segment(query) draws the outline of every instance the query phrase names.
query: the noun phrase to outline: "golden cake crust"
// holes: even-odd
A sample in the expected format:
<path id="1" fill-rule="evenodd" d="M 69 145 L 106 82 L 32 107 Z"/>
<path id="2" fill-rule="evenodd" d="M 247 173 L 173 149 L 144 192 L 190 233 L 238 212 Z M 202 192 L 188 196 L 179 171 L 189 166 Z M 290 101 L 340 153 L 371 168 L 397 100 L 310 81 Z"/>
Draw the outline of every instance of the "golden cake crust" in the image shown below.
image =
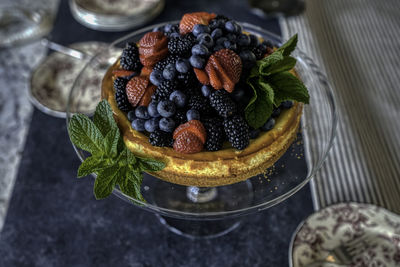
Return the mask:
<path id="1" fill-rule="evenodd" d="M 159 147 L 152 146 L 148 141 L 148 137 L 142 133 L 133 130 L 124 112 L 120 111 L 117 106 L 114 95 L 112 70 L 119 68 L 119 62 L 116 62 L 107 72 L 104 77 L 102 83 L 102 98 L 107 99 L 111 106 L 117 123 L 121 131 L 125 143 L 130 150 L 135 154 L 139 156 L 150 157 L 164 162 L 166 166 L 163 170 L 156 172 L 150 174 L 169 182 L 187 186 L 195 186 L 206 187 L 226 185 L 245 180 L 253 176 L 264 172 L 267 168 L 271 166 L 281 157 L 292 143 L 296 137 L 302 112 L 303 104 L 295 102 L 293 108 L 282 111 L 281 115 L 276 119 L 275 127 L 271 130 L 267 132 L 262 132 L 258 138 L 250 141 L 250 145 L 245 149 L 241 151 L 235 149 L 228 146 L 220 151 L 210 152 L 206 151 L 192 154 L 182 154 L 175 151 L 171 148 Z"/>

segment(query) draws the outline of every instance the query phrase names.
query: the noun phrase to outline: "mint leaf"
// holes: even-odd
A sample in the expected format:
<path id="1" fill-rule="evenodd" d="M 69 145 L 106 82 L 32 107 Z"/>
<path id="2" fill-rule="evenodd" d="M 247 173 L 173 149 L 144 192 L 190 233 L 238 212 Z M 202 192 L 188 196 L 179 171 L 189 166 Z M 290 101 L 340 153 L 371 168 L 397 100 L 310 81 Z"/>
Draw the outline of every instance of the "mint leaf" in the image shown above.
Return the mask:
<path id="1" fill-rule="evenodd" d="M 96 180 L 95 178 L 94 189 L 94 194 L 97 200 L 98 199 L 102 199 L 108 197 L 112 192 L 116 184 L 118 178 L 120 166 L 117 164 L 111 166 L 106 168 L 98 173 Z"/>
<path id="2" fill-rule="evenodd" d="M 137 158 L 139 159 L 138 162 L 140 169 L 144 171 L 154 172 L 162 170 L 165 166 L 165 163 L 153 159 L 145 158 Z"/>
<path id="3" fill-rule="evenodd" d="M 284 57 L 280 60 L 260 70 L 260 74 L 264 75 L 262 76 L 267 76 L 280 72 L 287 71 L 293 69 L 297 61 L 296 59 L 290 56 L 285 56 L 287 57 Z"/>
<path id="4" fill-rule="evenodd" d="M 277 63 L 284 59 L 284 57 L 282 53 L 282 51 L 276 51 L 271 54 L 260 60 L 259 69 L 259 73 L 263 74 L 264 70 L 271 66 L 272 65 Z M 259 77 L 259 74 L 258 75 Z"/>
<path id="5" fill-rule="evenodd" d="M 102 100 L 97 106 L 94 115 L 93 120 L 94 124 L 98 127 L 103 136 L 106 136 L 107 133 L 113 129 L 117 128 L 117 125 L 115 121 L 113 116 L 113 112 L 110 105 L 107 100 Z"/>
<path id="6" fill-rule="evenodd" d="M 106 164 L 106 160 L 99 156 L 89 156 L 83 161 L 79 167 L 77 176 L 79 177 L 83 177 L 89 175 L 89 174 L 97 172 L 107 167 Z"/>
<path id="7" fill-rule="evenodd" d="M 68 126 L 68 130 L 71 142 L 75 144 L 76 146 L 93 154 L 102 154 L 102 147 L 103 137 L 101 133 L 94 123 L 86 116 L 81 114 L 75 114 L 71 119 Z"/>
<path id="8" fill-rule="evenodd" d="M 113 157 L 117 156 L 117 148 L 119 140 L 121 137 L 120 133 L 118 127 L 111 129 L 107 134 L 104 139 L 104 150 L 105 154 L 111 157 Z"/>
<path id="9" fill-rule="evenodd" d="M 273 89 L 274 93 L 274 104 L 279 105 L 282 101 L 289 100 L 293 100 L 304 103 L 309 104 L 309 95 L 307 89 L 303 83 L 296 77 L 289 72 L 285 72 L 276 73 L 268 78 L 269 82 Z"/>
<path id="10" fill-rule="evenodd" d="M 250 126 L 256 129 L 260 127 L 265 123 L 272 113 L 273 107 L 273 103 L 274 93 L 272 88 L 269 84 L 264 82 L 259 79 L 255 84 L 249 83 L 253 89 L 255 93 L 253 97 L 245 109 L 245 116 L 246 120 Z"/>
<path id="11" fill-rule="evenodd" d="M 121 191 L 125 194 L 136 199 L 144 202 L 145 200 L 141 194 L 140 189 L 141 184 L 143 179 L 141 173 L 136 172 L 131 169 L 132 168 L 126 167 L 124 167 L 120 169 L 120 177 L 118 183 L 119 186 Z"/>
<path id="12" fill-rule="evenodd" d="M 291 54 L 291 52 L 293 52 L 296 47 L 298 40 L 298 36 L 296 33 L 295 35 L 291 37 L 288 41 L 279 48 L 276 50 L 282 52 L 283 56 L 287 56 Z"/>

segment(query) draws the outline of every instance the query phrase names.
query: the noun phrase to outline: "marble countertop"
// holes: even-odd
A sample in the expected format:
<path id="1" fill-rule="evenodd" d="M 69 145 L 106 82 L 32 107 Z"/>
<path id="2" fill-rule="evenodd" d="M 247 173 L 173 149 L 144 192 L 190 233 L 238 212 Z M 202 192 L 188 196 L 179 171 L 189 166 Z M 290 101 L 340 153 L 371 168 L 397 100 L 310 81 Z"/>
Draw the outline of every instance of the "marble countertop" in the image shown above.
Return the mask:
<path id="1" fill-rule="evenodd" d="M 1 197 L 0 203 L 10 203 L 3 229 L 0 235 L 0 266 L 183 266 L 288 266 L 288 247 L 292 233 L 300 222 L 313 212 L 310 190 L 308 186 L 286 201 L 268 210 L 243 218 L 242 226 L 229 234 L 218 239 L 193 241 L 173 234 L 160 224 L 154 215 L 126 203 L 115 197 L 100 201 L 95 200 L 92 193 L 93 179 L 76 179 L 76 172 L 79 162 L 69 141 L 64 120 L 48 116 L 36 109 L 32 110 L 28 102 L 24 102 L 28 110 L 26 118 L 21 123 L 25 130 L 20 146 L 16 153 L 21 161 L 13 169 L 15 180 L 8 181 L 0 180 L 0 185 L 4 184 L 9 187 L 8 193 Z M 246 2 L 237 0 L 227 5 L 222 1 L 207 1 L 189 2 L 183 1 L 166 1 L 166 8 L 153 23 L 176 19 L 188 11 L 208 10 L 225 14 L 241 21 L 246 21 L 266 27 L 275 32 L 279 32 L 277 21 L 272 19 L 267 20 L 256 17 L 245 8 Z M 62 0 L 60 6 L 54 29 L 50 36 L 51 40 L 66 45 L 72 43 L 91 40 L 110 41 L 126 34 L 126 32 L 106 33 L 87 29 L 74 21 L 69 11 L 67 0 Z M 5 104 L 1 104 L 0 108 L 6 108 Z M 21 104 L 15 104 L 16 110 Z"/>

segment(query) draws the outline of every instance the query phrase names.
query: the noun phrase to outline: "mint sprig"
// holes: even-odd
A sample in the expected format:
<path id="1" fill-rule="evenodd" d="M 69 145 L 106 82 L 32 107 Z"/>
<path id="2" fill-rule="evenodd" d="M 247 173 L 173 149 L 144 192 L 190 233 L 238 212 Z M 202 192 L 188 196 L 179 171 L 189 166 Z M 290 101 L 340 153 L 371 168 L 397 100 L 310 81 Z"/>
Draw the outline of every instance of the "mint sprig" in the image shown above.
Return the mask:
<path id="1" fill-rule="evenodd" d="M 165 167 L 164 163 L 153 159 L 135 156 L 125 145 L 116 123 L 113 117 L 113 113 L 110 105 L 106 100 L 102 100 L 97 107 L 92 121 L 86 116 L 81 114 L 77 114 L 72 117 L 68 126 L 69 135 L 72 142 L 78 147 L 91 153 L 92 155 L 86 158 L 79 167 L 77 177 L 83 177 L 93 173 L 98 174 L 94 184 L 94 194 L 97 199 L 102 199 L 108 197 L 117 185 L 123 193 L 137 200 L 145 201 L 141 194 L 140 189 L 143 178 L 141 172 L 155 172 L 161 170 Z"/>
<path id="2" fill-rule="evenodd" d="M 272 114 L 274 106 L 278 106 L 282 101 L 289 100 L 293 100 L 309 104 L 309 95 L 307 89 L 300 80 L 289 72 L 296 65 L 296 58 L 289 56 L 295 49 L 297 42 L 297 34 L 270 55 L 258 61 L 255 66 L 251 69 L 250 74 L 247 79 L 247 83 L 254 93 L 245 109 L 245 116 L 247 121 L 250 126 L 256 129 L 262 126 Z"/>

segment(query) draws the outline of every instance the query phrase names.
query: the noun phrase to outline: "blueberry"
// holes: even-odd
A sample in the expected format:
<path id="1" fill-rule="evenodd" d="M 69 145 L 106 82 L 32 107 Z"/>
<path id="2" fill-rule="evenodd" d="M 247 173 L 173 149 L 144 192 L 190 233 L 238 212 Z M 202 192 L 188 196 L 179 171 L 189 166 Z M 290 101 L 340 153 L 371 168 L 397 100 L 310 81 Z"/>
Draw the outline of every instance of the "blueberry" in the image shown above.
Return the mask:
<path id="1" fill-rule="evenodd" d="M 210 93 L 211 95 L 211 90 L 209 86 L 205 85 L 204 85 L 201 87 L 201 91 L 204 97 L 209 97 Z"/>
<path id="2" fill-rule="evenodd" d="M 173 119 L 171 118 L 161 118 L 159 122 L 159 126 L 160 130 L 167 132 L 173 132 L 173 131 L 175 127 L 175 123 Z"/>
<path id="3" fill-rule="evenodd" d="M 180 34 L 178 32 L 174 32 L 170 34 L 169 37 L 172 38 L 176 38 L 180 37 Z"/>
<path id="4" fill-rule="evenodd" d="M 164 30 L 165 29 L 161 26 L 153 28 L 153 30 L 151 31 L 156 32 L 163 32 Z"/>
<path id="5" fill-rule="evenodd" d="M 135 114 L 137 118 L 142 119 L 149 119 L 150 117 L 149 113 L 148 112 L 147 107 L 143 106 L 138 106 L 135 110 Z"/>
<path id="6" fill-rule="evenodd" d="M 237 102 L 239 102 L 243 101 L 243 96 L 244 98 L 245 93 L 244 89 L 239 87 L 240 88 L 235 88 L 233 92 L 231 93 L 231 97 Z"/>
<path id="7" fill-rule="evenodd" d="M 133 129 L 139 131 L 143 131 L 146 129 L 144 128 L 145 120 L 143 119 L 137 119 L 139 118 L 132 120 L 132 124 L 131 124 Z"/>
<path id="8" fill-rule="evenodd" d="M 175 105 L 172 101 L 168 100 L 163 100 L 159 102 L 157 106 L 157 110 L 160 115 L 164 117 L 172 117 L 175 113 L 176 109 Z"/>
<path id="9" fill-rule="evenodd" d="M 239 55 L 242 61 L 244 68 L 248 69 L 252 67 L 256 62 L 256 57 L 253 52 L 252 52 L 248 50 L 244 50 L 240 52 Z"/>
<path id="10" fill-rule="evenodd" d="M 152 73 L 151 73 L 149 78 L 152 84 L 156 85 L 154 86 L 159 86 L 164 79 L 163 76 L 163 72 L 159 70 L 153 70 Z"/>
<path id="11" fill-rule="evenodd" d="M 263 131 L 268 131 L 272 129 L 275 125 L 275 120 L 273 118 L 269 118 L 267 121 L 261 128 Z"/>
<path id="12" fill-rule="evenodd" d="M 250 134 L 250 138 L 253 139 L 257 138 L 259 135 L 260 134 L 260 130 L 258 129 L 252 129 L 249 134 Z"/>
<path id="13" fill-rule="evenodd" d="M 192 32 L 194 36 L 198 36 L 199 34 L 206 33 L 210 33 L 210 28 L 206 25 L 201 24 L 197 24 L 195 25 L 194 26 Z"/>
<path id="14" fill-rule="evenodd" d="M 157 118 L 152 118 L 150 119 L 145 121 L 144 126 L 145 130 L 150 133 L 153 132 L 159 128 L 159 120 L 161 119 Z"/>
<path id="15" fill-rule="evenodd" d="M 228 40 L 226 37 L 221 37 L 217 39 L 216 44 L 219 45 L 223 45 L 224 42 Z"/>
<path id="16" fill-rule="evenodd" d="M 209 25 L 210 28 L 213 29 L 224 27 L 224 20 L 219 19 L 217 20 L 212 20 Z"/>
<path id="17" fill-rule="evenodd" d="M 189 60 L 190 60 L 190 62 L 193 67 L 201 69 L 204 68 L 205 63 L 205 59 L 204 59 L 197 55 L 192 55 Z"/>
<path id="18" fill-rule="evenodd" d="M 224 47 L 231 50 L 235 51 L 237 49 L 237 45 L 236 44 L 231 42 L 231 41 L 228 40 L 224 42 Z"/>
<path id="19" fill-rule="evenodd" d="M 251 42 L 250 38 L 249 36 L 245 34 L 241 34 L 238 38 L 237 40 L 237 44 L 240 46 L 249 46 Z"/>
<path id="20" fill-rule="evenodd" d="M 221 45 L 217 45 L 216 46 L 215 45 L 213 49 L 214 53 L 216 51 L 218 51 L 225 48 Z"/>
<path id="21" fill-rule="evenodd" d="M 250 39 L 250 45 L 251 47 L 255 47 L 259 45 L 259 40 L 257 36 L 252 34 L 249 35 Z"/>
<path id="22" fill-rule="evenodd" d="M 186 59 L 178 59 L 175 64 L 175 67 L 177 71 L 183 73 L 187 73 L 190 69 L 190 62 Z"/>
<path id="23" fill-rule="evenodd" d="M 169 98 L 169 100 L 174 102 L 177 107 L 181 108 L 185 106 L 187 102 L 187 97 L 183 92 L 179 90 L 176 90 L 172 92 Z"/>
<path id="24" fill-rule="evenodd" d="M 157 108 L 158 102 L 154 101 L 150 102 L 150 103 L 147 108 L 148 110 L 148 114 L 152 117 L 160 117 L 160 115 L 158 111 L 157 112 Z"/>
<path id="25" fill-rule="evenodd" d="M 210 53 L 209 52 L 208 48 L 204 45 L 200 44 L 197 44 L 193 46 L 191 50 L 192 54 L 195 55 L 206 56 Z"/>
<path id="26" fill-rule="evenodd" d="M 274 109 L 272 115 L 270 115 L 274 118 L 278 117 L 280 115 L 281 111 L 282 110 L 278 107 Z"/>
<path id="27" fill-rule="evenodd" d="M 225 24 L 225 29 L 229 32 L 234 32 L 236 31 L 236 27 L 234 22 L 230 20 L 231 21 L 227 21 Z"/>
<path id="28" fill-rule="evenodd" d="M 166 80 L 170 80 L 175 79 L 173 78 L 177 75 L 176 74 L 175 64 L 171 63 L 172 64 L 168 64 L 164 69 L 163 72 L 163 76 Z"/>
<path id="29" fill-rule="evenodd" d="M 176 25 L 170 24 L 166 24 L 164 27 L 164 31 L 167 33 L 171 32 L 175 32 L 176 30 Z"/>
<path id="30" fill-rule="evenodd" d="M 198 111 L 194 109 L 189 109 L 186 114 L 186 116 L 188 121 L 193 120 L 200 120 L 200 115 L 199 111 Z"/>
<path id="31" fill-rule="evenodd" d="M 236 42 L 237 38 L 236 35 L 235 35 L 231 33 L 230 33 L 226 35 L 226 37 L 229 41 L 233 42 Z"/>
<path id="32" fill-rule="evenodd" d="M 293 101 L 289 100 L 285 101 L 284 100 L 281 104 L 281 107 L 285 109 L 288 109 L 292 107 L 293 105 Z M 128 114 L 129 116 L 129 113 Z"/>
<path id="33" fill-rule="evenodd" d="M 209 48 L 211 48 L 214 44 L 213 38 L 212 38 L 210 34 L 206 33 L 201 33 L 203 34 L 198 35 L 197 39 L 199 42 L 199 44 L 202 44 Z"/>
<path id="34" fill-rule="evenodd" d="M 217 39 L 223 35 L 223 31 L 219 28 L 214 29 L 211 33 L 211 37 L 215 40 Z"/>
<path id="35" fill-rule="evenodd" d="M 135 119 L 136 119 L 135 111 L 134 110 L 130 110 L 127 114 L 127 117 L 130 122 L 131 122 Z"/>

